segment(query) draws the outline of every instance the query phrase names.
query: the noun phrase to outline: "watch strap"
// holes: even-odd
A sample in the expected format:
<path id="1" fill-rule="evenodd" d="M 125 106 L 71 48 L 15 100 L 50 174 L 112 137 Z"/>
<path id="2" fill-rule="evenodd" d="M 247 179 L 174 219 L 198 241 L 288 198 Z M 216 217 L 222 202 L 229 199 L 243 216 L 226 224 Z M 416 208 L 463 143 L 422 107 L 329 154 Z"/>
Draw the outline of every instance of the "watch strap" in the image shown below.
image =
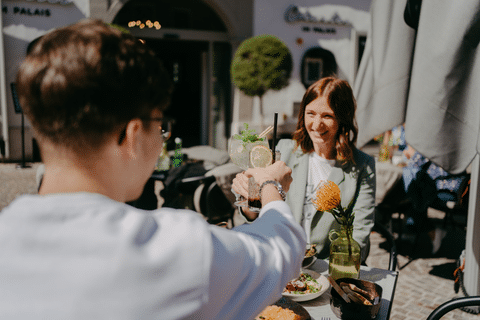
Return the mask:
<path id="1" fill-rule="evenodd" d="M 283 200 L 285 201 L 286 197 L 286 195 L 281 184 L 278 182 L 274 180 L 268 180 L 264 182 L 263 182 L 259 189 L 259 193 L 261 198 L 263 188 L 268 184 L 273 184 L 277 189 Z"/>

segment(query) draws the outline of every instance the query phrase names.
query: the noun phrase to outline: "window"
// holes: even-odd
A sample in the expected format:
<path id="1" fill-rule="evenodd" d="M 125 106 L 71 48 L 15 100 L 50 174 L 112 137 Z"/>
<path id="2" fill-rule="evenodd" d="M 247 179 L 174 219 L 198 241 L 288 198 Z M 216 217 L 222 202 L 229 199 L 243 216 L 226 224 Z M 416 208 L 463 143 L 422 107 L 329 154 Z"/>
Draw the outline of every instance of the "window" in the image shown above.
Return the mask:
<path id="1" fill-rule="evenodd" d="M 319 58 L 312 58 L 308 57 L 306 58 L 305 59 L 304 67 L 305 69 L 303 82 L 309 85 L 313 84 L 315 82 L 322 77 L 323 71 L 323 59 Z"/>
<path id="2" fill-rule="evenodd" d="M 367 35 L 365 32 L 361 32 L 357 31 L 353 28 L 351 32 L 352 52 L 352 56 L 353 58 L 351 63 L 351 67 L 353 78 L 354 79 L 356 79 L 358 70 L 365 50 L 366 41 L 367 39 Z"/>
<path id="3" fill-rule="evenodd" d="M 304 55 L 302 59 L 301 72 L 301 79 L 306 89 L 312 84 L 318 80 L 324 77 L 335 75 L 337 71 L 337 66 L 335 58 L 333 54 L 329 51 L 319 47 L 315 47 L 307 50 Z"/>

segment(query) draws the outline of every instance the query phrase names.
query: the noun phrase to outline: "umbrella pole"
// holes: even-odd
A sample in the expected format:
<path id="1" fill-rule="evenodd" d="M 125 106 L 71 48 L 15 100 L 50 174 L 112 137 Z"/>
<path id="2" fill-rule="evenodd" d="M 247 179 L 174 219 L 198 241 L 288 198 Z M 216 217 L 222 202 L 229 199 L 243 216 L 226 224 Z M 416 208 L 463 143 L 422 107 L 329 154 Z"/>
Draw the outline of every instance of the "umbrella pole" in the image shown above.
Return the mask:
<path id="1" fill-rule="evenodd" d="M 470 194 L 468 206 L 468 210 L 467 229 L 465 253 L 466 251 L 464 282 L 466 292 L 471 296 L 478 296 L 480 292 L 479 261 L 480 263 L 480 190 L 479 186 L 480 176 L 480 155 L 477 153 L 472 164 L 471 180 L 470 189 Z"/>

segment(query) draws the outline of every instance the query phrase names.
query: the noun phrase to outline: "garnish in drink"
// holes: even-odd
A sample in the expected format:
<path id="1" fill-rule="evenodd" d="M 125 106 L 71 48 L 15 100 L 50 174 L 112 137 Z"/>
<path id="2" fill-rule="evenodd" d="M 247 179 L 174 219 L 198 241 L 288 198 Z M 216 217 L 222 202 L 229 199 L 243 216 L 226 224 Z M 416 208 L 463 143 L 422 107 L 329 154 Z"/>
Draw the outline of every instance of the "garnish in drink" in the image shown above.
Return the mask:
<path id="1" fill-rule="evenodd" d="M 264 141 L 264 138 L 260 138 L 255 132 L 256 131 L 252 129 L 248 129 L 249 125 L 245 122 L 244 125 L 245 129 L 240 132 L 240 134 L 237 134 L 233 135 L 233 139 L 242 140 L 244 144 L 244 146 L 248 143 L 250 143 L 258 141 Z"/>

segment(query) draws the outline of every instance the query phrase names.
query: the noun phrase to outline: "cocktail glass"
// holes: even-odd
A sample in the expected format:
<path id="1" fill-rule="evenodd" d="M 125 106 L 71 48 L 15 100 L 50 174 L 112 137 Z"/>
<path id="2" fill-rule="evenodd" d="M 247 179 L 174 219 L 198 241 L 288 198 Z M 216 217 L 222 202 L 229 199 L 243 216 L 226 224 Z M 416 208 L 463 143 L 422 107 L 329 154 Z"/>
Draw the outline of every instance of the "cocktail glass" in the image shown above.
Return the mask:
<path id="1" fill-rule="evenodd" d="M 268 150 L 269 146 L 267 139 L 257 141 L 253 142 L 245 142 L 239 139 L 232 137 L 229 144 L 229 154 L 232 162 L 244 170 L 246 170 L 249 168 L 253 168 L 254 166 L 251 162 L 251 152 L 254 147 L 260 145 L 265 146 Z"/>
<path id="2" fill-rule="evenodd" d="M 255 167 L 265 167 L 271 163 L 272 161 L 271 153 L 267 139 L 265 138 L 253 142 L 236 139 L 234 135 L 230 140 L 229 147 L 229 154 L 232 162 L 244 170 Z M 253 178 L 249 178 L 249 196 L 247 201 L 240 196 L 236 195 L 238 200 L 235 204 L 241 207 L 247 207 L 253 211 L 260 211 L 261 205 L 260 200 L 259 187 Z"/>

